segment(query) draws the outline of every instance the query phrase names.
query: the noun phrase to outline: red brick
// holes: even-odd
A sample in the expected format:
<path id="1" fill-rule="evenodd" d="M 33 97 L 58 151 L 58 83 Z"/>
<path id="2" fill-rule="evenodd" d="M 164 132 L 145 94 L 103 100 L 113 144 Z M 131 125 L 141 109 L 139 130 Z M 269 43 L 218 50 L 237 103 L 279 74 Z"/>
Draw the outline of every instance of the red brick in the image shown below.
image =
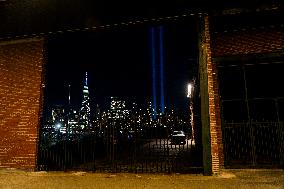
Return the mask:
<path id="1" fill-rule="evenodd" d="M 219 173 L 221 168 L 223 168 L 224 164 L 224 154 L 223 149 L 221 128 L 220 111 L 219 96 L 218 91 L 217 72 L 216 67 L 212 61 L 211 44 L 210 36 L 209 21 L 208 17 L 209 16 L 205 17 L 205 39 L 206 37 L 205 44 L 205 51 L 207 59 L 207 65 L 208 83 L 209 107 L 209 112 L 211 140 L 211 148 L 212 166 L 212 170 L 213 174 L 217 174 Z"/>
<path id="2" fill-rule="evenodd" d="M 43 55 L 43 51 L 44 43 L 43 39 L 26 39 L 24 40 L 20 40 L 8 41 L 0 43 L 0 167 L 6 168 L 35 169 L 36 163 L 36 158 L 39 122 L 39 116 L 41 111 L 42 81 Z"/>
<path id="3" fill-rule="evenodd" d="M 284 51 L 284 28 L 282 27 L 279 28 L 275 27 L 276 28 L 267 27 L 267 28 L 255 30 L 238 31 L 236 32 L 232 31 L 230 32 L 221 32 L 213 35 L 212 40 L 212 51 L 214 57 L 219 57 L 231 55 L 239 55 L 259 53 L 267 53 L 280 51 Z"/>

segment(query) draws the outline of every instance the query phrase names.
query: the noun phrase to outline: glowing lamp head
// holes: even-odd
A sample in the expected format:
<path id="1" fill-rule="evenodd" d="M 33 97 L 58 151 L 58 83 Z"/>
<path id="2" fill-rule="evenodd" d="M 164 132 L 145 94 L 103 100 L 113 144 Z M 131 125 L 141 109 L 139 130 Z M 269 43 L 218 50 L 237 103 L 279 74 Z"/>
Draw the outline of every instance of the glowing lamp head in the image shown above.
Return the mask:
<path id="1" fill-rule="evenodd" d="M 187 97 L 190 98 L 192 94 L 192 84 L 188 84 L 187 87 Z"/>

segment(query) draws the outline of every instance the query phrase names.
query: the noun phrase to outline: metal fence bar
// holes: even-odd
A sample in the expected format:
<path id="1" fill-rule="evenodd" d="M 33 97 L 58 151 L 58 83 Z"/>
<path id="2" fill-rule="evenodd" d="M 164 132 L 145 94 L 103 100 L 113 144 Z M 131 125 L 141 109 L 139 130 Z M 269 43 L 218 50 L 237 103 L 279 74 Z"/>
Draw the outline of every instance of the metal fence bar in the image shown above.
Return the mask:
<path id="1" fill-rule="evenodd" d="M 238 123 L 230 122 L 232 123 L 224 123 L 223 126 L 224 139 L 225 159 L 225 166 L 230 167 L 248 167 L 246 166 L 253 167 L 273 166 L 278 167 L 283 166 L 283 123 L 273 122 L 260 122 Z"/>
<path id="2" fill-rule="evenodd" d="M 60 170 L 64 171 L 73 170 L 96 171 L 102 172 L 106 171 L 117 172 L 132 172 L 136 173 L 151 172 L 162 172 L 166 173 L 175 172 L 189 172 L 197 167 L 199 167 L 201 173 L 202 171 L 202 162 L 198 162 L 203 159 L 200 155 L 196 155 L 194 150 L 196 147 L 192 138 L 186 138 L 186 143 L 173 143 L 170 139 L 170 137 L 161 133 L 166 133 L 161 128 L 153 129 L 153 135 L 149 136 L 136 132 L 130 140 L 123 141 L 117 134 L 119 130 L 115 127 L 109 128 L 101 140 L 97 135 L 85 136 L 87 137 L 78 136 L 73 140 L 61 140 L 55 144 L 51 144 L 50 146 L 41 147 L 39 151 L 39 170 Z"/>

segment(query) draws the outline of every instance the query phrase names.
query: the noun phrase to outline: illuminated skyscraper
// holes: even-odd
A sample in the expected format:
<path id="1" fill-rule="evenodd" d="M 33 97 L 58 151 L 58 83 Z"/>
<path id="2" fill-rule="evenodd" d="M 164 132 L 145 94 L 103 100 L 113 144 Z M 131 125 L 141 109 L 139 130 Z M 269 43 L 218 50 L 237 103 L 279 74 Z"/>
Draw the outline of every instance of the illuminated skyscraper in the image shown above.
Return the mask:
<path id="1" fill-rule="evenodd" d="M 99 104 L 97 104 L 96 107 L 95 117 L 95 121 L 96 121 L 100 120 L 101 116 L 101 110 L 99 106 Z"/>
<path id="2" fill-rule="evenodd" d="M 80 128 L 78 128 L 79 124 L 78 126 L 79 120 L 79 115 L 78 111 L 74 110 L 76 109 L 69 108 L 68 119 L 68 134 L 74 134 L 78 132 L 79 129 L 80 131 Z"/>
<path id="3" fill-rule="evenodd" d="M 61 106 L 55 106 L 57 107 L 53 107 L 52 110 L 51 115 L 52 113 L 52 123 L 55 130 L 58 130 L 62 133 L 66 133 L 65 115 L 65 112 L 63 107 Z"/>
<path id="4" fill-rule="evenodd" d="M 86 129 L 90 128 L 91 123 L 90 118 L 90 102 L 88 86 L 88 80 L 87 73 L 86 71 L 85 83 L 84 81 L 83 92 L 83 98 L 81 107 L 80 112 L 80 125 L 81 129 Z"/>
<path id="5" fill-rule="evenodd" d="M 115 120 L 121 119 L 125 119 L 126 117 L 127 115 L 128 117 L 129 112 L 126 108 L 125 101 L 121 100 L 116 97 L 111 97 L 111 103 L 110 107 L 109 118 Z"/>
<path id="6" fill-rule="evenodd" d="M 147 103 L 146 115 L 145 116 L 147 120 L 147 123 L 150 124 L 151 124 L 152 120 L 152 115 L 153 117 L 152 112 L 153 114 L 153 109 L 151 101 Z"/>

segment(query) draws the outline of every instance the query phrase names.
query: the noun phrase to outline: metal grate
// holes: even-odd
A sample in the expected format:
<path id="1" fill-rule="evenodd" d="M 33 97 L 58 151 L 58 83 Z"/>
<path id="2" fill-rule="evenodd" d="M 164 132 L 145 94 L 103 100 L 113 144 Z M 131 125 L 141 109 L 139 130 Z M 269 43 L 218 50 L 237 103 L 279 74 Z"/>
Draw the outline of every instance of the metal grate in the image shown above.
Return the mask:
<path id="1" fill-rule="evenodd" d="M 267 167 L 280 167 L 283 162 L 283 153 L 284 141 L 283 143 L 284 131 L 283 122 L 263 122 L 235 123 L 233 122 L 229 123 L 225 122 L 223 125 L 223 134 L 225 157 L 225 166 L 230 167 Z"/>

